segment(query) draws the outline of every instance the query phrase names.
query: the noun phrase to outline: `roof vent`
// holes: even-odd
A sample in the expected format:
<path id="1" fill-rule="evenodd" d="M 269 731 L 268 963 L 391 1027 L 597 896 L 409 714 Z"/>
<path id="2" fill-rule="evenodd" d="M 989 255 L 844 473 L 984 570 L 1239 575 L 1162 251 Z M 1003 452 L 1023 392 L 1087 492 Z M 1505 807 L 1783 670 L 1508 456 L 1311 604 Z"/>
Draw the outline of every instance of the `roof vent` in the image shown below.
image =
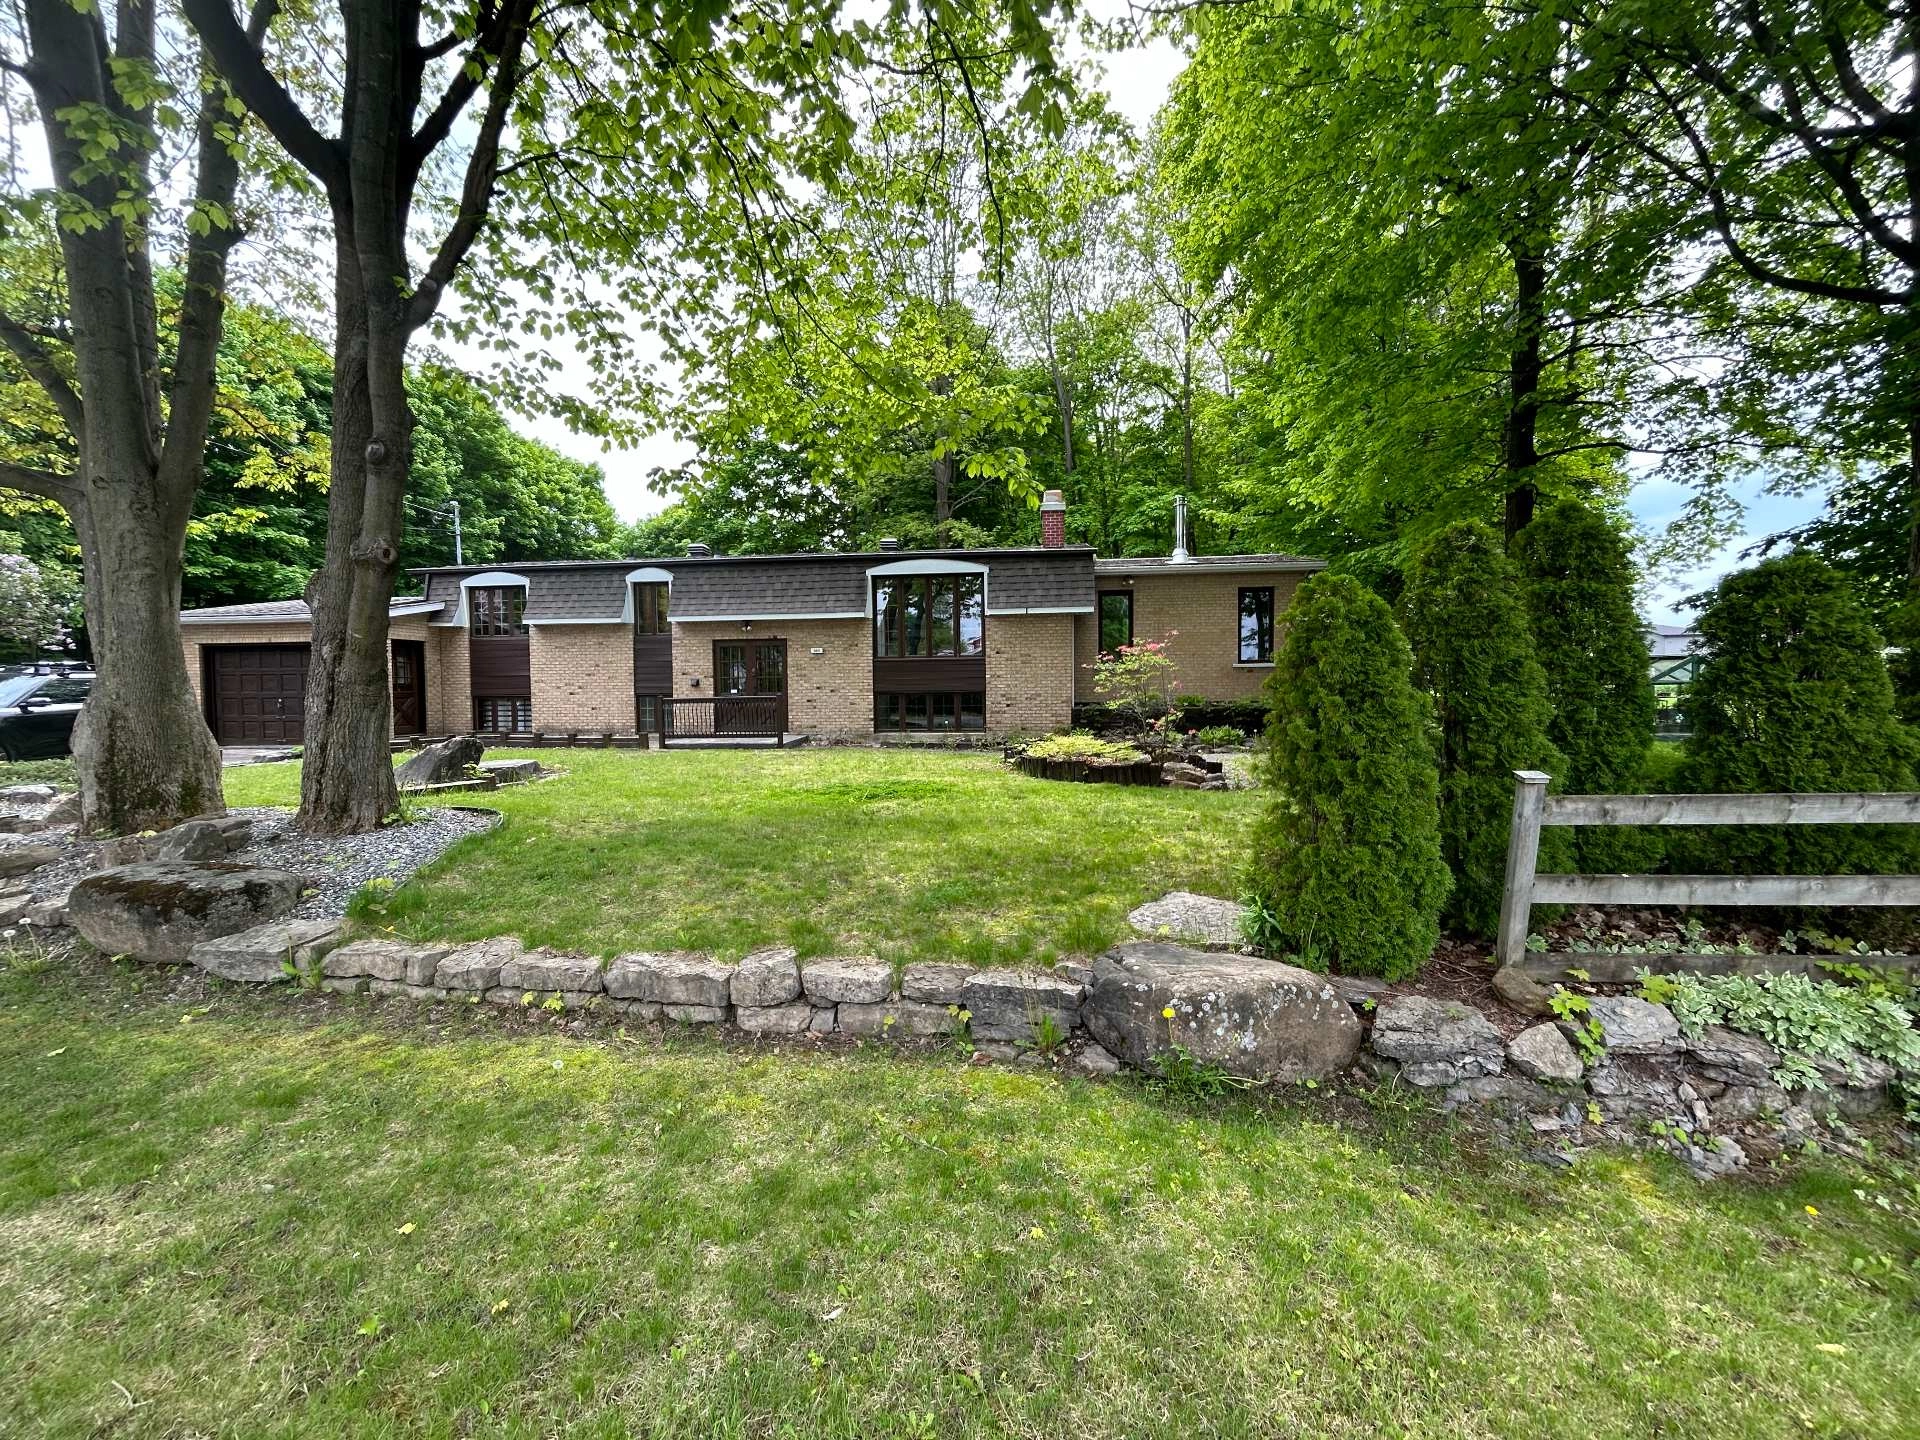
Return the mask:
<path id="1" fill-rule="evenodd" d="M 879 540 L 878 545 L 880 552 L 894 552 L 900 550 L 901 546 L 900 539 L 893 537 L 886 537 Z"/>
<path id="2" fill-rule="evenodd" d="M 1188 547 L 1188 520 L 1187 499 L 1183 494 L 1175 498 L 1175 525 L 1174 544 L 1170 559 L 1175 562 L 1187 562 L 1190 558 Z"/>
<path id="3" fill-rule="evenodd" d="M 686 553 L 689 558 L 710 558 L 713 553 L 711 546 L 703 542 L 694 541 L 687 544 Z"/>

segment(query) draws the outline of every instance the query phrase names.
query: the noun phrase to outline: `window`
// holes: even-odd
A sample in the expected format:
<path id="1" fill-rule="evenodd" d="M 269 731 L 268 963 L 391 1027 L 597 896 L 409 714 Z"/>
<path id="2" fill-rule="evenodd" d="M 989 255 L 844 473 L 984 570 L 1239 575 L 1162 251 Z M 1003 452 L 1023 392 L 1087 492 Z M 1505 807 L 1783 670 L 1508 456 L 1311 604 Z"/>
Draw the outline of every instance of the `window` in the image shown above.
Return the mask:
<path id="1" fill-rule="evenodd" d="M 1134 630 L 1133 602 L 1135 597 L 1130 590 L 1099 593 L 1099 651 L 1104 654 L 1110 654 L 1132 643 Z"/>
<path id="2" fill-rule="evenodd" d="M 530 697 L 487 697 L 475 699 L 475 729 L 484 732 L 530 732 L 532 728 L 532 713 Z"/>
<path id="3" fill-rule="evenodd" d="M 634 601 L 635 633 L 641 635 L 669 635 L 668 608 L 669 588 L 667 584 L 643 582 L 634 584 Z"/>
<path id="4" fill-rule="evenodd" d="M 875 697 L 875 730 L 880 731 L 924 731 L 985 730 L 985 705 L 983 692 L 925 694 L 880 694 Z"/>
<path id="5" fill-rule="evenodd" d="M 639 733 L 645 734 L 658 732 L 661 728 L 661 705 L 662 697 L 655 695 L 636 695 L 636 728 Z"/>
<path id="6" fill-rule="evenodd" d="M 85 702 L 89 694 L 92 681 L 85 678 L 59 677 L 46 681 L 34 695 L 35 699 L 48 704 L 77 704 Z"/>
<path id="7" fill-rule="evenodd" d="M 471 634 L 478 636 L 522 636 L 528 633 L 523 619 L 526 595 L 524 587 L 516 586 L 471 588 L 468 592 Z"/>
<path id="8" fill-rule="evenodd" d="M 984 577 L 976 574 L 904 576 L 876 579 L 874 591 L 875 655 L 882 658 L 981 656 L 984 652 Z"/>
<path id="9" fill-rule="evenodd" d="M 1274 650 L 1274 590 L 1270 587 L 1239 589 L 1239 618 L 1238 661 L 1243 664 L 1266 664 L 1272 661 Z"/>

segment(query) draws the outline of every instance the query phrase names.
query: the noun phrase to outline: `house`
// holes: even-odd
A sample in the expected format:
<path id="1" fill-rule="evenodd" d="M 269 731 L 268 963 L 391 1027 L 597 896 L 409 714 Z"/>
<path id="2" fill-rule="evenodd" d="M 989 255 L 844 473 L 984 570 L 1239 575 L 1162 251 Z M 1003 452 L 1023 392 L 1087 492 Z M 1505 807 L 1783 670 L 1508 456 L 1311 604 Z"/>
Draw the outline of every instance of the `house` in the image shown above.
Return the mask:
<path id="1" fill-rule="evenodd" d="M 1282 615 L 1298 582 L 1322 562 L 1285 555 L 1190 556 L 1185 549 L 1185 500 L 1178 502 L 1175 543 L 1169 556 L 1110 560 L 1064 542 L 1064 497 L 1050 490 L 1043 501 L 1040 547 L 911 551 L 885 540 L 875 552 L 726 557 L 698 543 L 672 558 L 439 567 L 420 571 L 422 594 L 394 598 L 390 610 L 395 734 L 474 732 L 709 735 L 801 733 L 828 739 L 964 731 L 996 735 L 1043 732 L 1068 725 L 1075 701 L 1094 699 L 1091 667 L 1101 649 L 1170 634 L 1176 692 L 1229 700 L 1255 694 L 1271 668 Z M 302 600 L 188 610 L 181 616 L 189 671 L 215 737 L 227 744 L 297 743 L 301 738 L 310 621 Z"/>
<path id="2" fill-rule="evenodd" d="M 1656 737 L 1670 739 L 1685 738 L 1692 733 L 1684 710 L 1688 691 L 1699 675 L 1701 638 L 1691 627 L 1648 623 L 1645 628 L 1650 660 L 1650 672 L 1656 699 Z"/>

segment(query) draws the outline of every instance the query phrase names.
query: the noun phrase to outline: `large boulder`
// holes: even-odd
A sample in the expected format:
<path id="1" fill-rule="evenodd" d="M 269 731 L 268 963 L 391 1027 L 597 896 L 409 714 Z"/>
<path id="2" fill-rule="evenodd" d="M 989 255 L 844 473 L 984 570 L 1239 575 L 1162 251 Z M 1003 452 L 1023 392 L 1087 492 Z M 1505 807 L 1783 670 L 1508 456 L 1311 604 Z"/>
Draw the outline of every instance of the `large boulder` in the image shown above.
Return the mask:
<path id="1" fill-rule="evenodd" d="M 1157 900 L 1144 903 L 1128 915 L 1129 924 L 1139 933 L 1157 938 L 1219 948 L 1238 948 L 1244 943 L 1243 924 L 1247 911 L 1245 906 L 1237 902 L 1183 891 L 1173 891 Z"/>
<path id="2" fill-rule="evenodd" d="M 1125 942 L 1095 960 L 1093 982 L 1080 1012 L 1087 1029 L 1105 1050 L 1135 1067 L 1151 1067 L 1175 1044 L 1196 1060 L 1248 1078 L 1294 1081 L 1325 1077 L 1349 1067 L 1361 1046 L 1362 1027 L 1352 1008 L 1323 977 L 1278 961 L 1197 951 L 1161 941 Z"/>
<path id="3" fill-rule="evenodd" d="M 468 779 L 468 767 L 478 765 L 485 750 L 480 742 L 469 736 L 456 736 L 425 747 L 411 755 L 395 772 L 395 782 L 398 788 L 404 790 Z"/>
<path id="4" fill-rule="evenodd" d="M 199 942 L 189 952 L 188 960 L 203 970 L 234 982 L 254 984 L 279 982 L 291 978 L 294 972 L 314 972 L 329 949 L 338 943 L 345 923 L 339 918 L 280 919 L 240 932 Z"/>
<path id="5" fill-rule="evenodd" d="M 300 900 L 301 879 L 290 872 L 227 864 L 199 865 L 144 862 L 98 872 L 76 883 L 68 897 L 68 921 L 95 948 L 109 954 L 129 954 L 143 961 L 173 963 L 187 960 L 195 944 L 248 930 L 289 913 Z"/>
<path id="6" fill-rule="evenodd" d="M 1415 996 L 1390 998 L 1375 1014 L 1371 1045 L 1375 1053 L 1401 1062 L 1401 1076 L 1410 1084 L 1423 1087 L 1448 1087 L 1467 1079 L 1501 1074 L 1507 1050 L 1500 1034 L 1482 1012 L 1462 1003 Z"/>

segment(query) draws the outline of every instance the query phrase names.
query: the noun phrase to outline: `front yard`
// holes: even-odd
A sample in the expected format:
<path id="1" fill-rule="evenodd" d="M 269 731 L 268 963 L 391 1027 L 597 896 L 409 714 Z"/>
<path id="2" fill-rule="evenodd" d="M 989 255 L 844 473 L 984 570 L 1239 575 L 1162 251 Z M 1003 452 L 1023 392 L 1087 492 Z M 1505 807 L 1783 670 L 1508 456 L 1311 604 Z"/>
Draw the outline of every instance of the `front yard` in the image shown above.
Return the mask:
<path id="1" fill-rule="evenodd" d="M 474 939 L 514 933 L 530 944 L 609 955 L 631 949 L 702 949 L 730 959 L 760 944 L 793 943 L 805 956 L 856 950 L 890 960 L 957 959 L 979 964 L 1045 962 L 1060 954 L 1096 952 L 1124 936 L 1129 909 L 1174 887 L 1235 897 L 1246 832 L 1260 805 L 1255 792 L 1202 792 L 1052 783 L 1008 773 L 996 756 L 931 752 L 801 749 L 790 751 L 640 753 L 584 750 L 518 752 L 567 771 L 557 779 L 474 797 L 507 815 L 500 829 L 460 846 L 389 900 L 375 921 L 414 939 Z M 227 799 L 235 806 L 298 803 L 298 769 L 291 763 L 228 770 Z"/>
<path id="2" fill-rule="evenodd" d="M 1453 1133 L 1401 1094 L 1188 1104 L 1133 1082 L 1099 1085 L 935 1055 L 719 1045 L 711 1035 L 568 1034 L 566 1017 L 233 990 L 197 975 L 13 953 L 0 971 L 0 1432 L 16 1435 L 220 1436 L 1155 1437 L 1889 1437 L 1912 1434 L 1920 1367 L 1911 1178 L 1894 1187 L 1823 1167 L 1781 1183 L 1698 1184 L 1669 1164 L 1602 1156 L 1558 1172 Z"/>

